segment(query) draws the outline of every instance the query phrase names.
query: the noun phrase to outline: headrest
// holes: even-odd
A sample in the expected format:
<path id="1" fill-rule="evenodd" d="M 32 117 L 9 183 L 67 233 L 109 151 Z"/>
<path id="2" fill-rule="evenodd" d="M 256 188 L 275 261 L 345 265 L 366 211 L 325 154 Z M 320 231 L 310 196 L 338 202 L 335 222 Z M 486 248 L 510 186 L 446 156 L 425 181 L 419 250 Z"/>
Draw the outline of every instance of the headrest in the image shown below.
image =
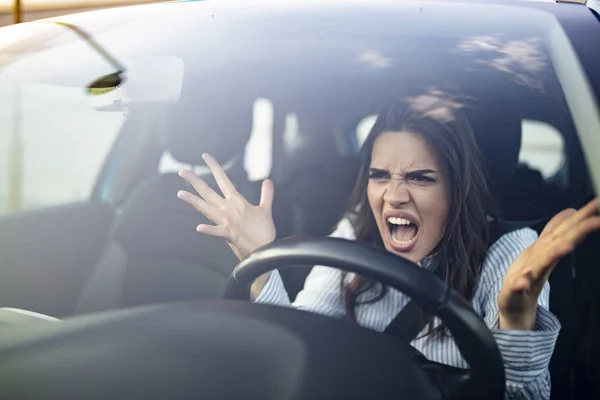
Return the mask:
<path id="1" fill-rule="evenodd" d="M 244 151 L 252 130 L 254 99 L 247 95 L 236 94 L 230 85 L 219 86 L 216 81 L 208 82 L 204 79 L 188 78 L 189 84 L 183 86 L 181 97 L 178 103 L 172 106 L 167 113 L 165 125 L 162 130 L 161 145 L 167 151 L 179 162 L 186 164 L 197 165 L 204 164 L 201 157 L 202 153 L 209 153 L 221 163 L 225 163 L 237 156 L 243 156 Z M 193 82 L 203 82 L 200 85 Z"/>
<path id="2" fill-rule="evenodd" d="M 478 97 L 476 102 L 465 102 L 464 110 L 472 126 L 476 141 L 483 156 L 483 161 L 493 198 L 497 200 L 517 170 L 521 143 L 521 116 L 518 111 L 502 100 L 484 101 Z M 359 160 L 357 156 L 351 157 L 343 155 L 341 150 L 336 150 L 336 142 L 331 134 L 328 138 L 326 131 L 319 135 L 303 135 L 300 146 L 294 147 L 286 157 L 287 170 L 284 180 L 293 182 L 290 189 L 297 192 L 292 197 L 301 202 L 303 198 L 313 196 L 316 203 L 326 193 L 333 191 L 340 192 L 341 177 L 346 177 L 344 194 L 352 189 L 357 170 Z M 309 188 L 320 188 L 321 186 L 328 189 L 318 189 L 319 195 L 314 195 L 315 191 Z M 335 176 L 336 185 L 331 184 L 331 175 Z M 354 129 L 350 129 L 348 135 L 354 135 Z"/>
<path id="3" fill-rule="evenodd" d="M 471 123 L 477 143 L 483 156 L 484 167 L 486 170 L 493 198 L 497 200 L 499 196 L 504 190 L 517 169 L 521 145 L 522 128 L 521 116 L 516 110 L 509 106 L 496 103 L 492 104 L 479 104 L 465 109 Z"/>

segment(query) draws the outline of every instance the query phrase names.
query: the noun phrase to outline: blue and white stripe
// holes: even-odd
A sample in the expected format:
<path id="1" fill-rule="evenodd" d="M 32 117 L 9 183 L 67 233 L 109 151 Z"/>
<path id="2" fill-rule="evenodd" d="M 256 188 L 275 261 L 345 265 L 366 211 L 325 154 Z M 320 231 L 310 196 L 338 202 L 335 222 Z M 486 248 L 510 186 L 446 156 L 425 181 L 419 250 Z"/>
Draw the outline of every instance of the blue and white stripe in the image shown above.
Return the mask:
<path id="1" fill-rule="evenodd" d="M 545 285 L 538 300 L 539 304 L 535 331 L 498 330 L 498 316 L 497 297 L 501 289 L 506 271 L 516 257 L 537 240 L 537 233 L 529 228 L 525 228 L 505 234 L 491 247 L 483 267 L 480 282 L 473 301 L 474 309 L 484 320 L 494 335 L 504 360 L 507 380 L 506 399 L 550 399 L 550 380 L 548 368 L 560 328 L 557 318 L 548 311 L 550 284 Z M 300 309 L 334 317 L 345 317 L 344 305 L 339 291 L 340 271 L 329 267 L 315 266 L 307 278 L 304 288 L 298 295 L 295 301 L 291 303 L 280 276 L 275 270 L 255 302 L 283 306 L 290 306 Z M 356 311 L 357 322 L 361 325 L 379 331 L 383 331 L 408 302 L 410 298 L 396 290 L 390 289 L 385 297 L 377 303 L 360 305 Z M 468 367 L 457 348 L 452 338 L 430 341 L 426 338 L 415 339 L 411 344 L 430 360 L 461 368 Z M 351 240 L 355 238 L 351 223 L 344 218 L 331 236 Z M 372 293 L 366 293 L 362 295 L 371 297 Z M 351 279 L 353 274 L 349 274 L 347 279 Z"/>

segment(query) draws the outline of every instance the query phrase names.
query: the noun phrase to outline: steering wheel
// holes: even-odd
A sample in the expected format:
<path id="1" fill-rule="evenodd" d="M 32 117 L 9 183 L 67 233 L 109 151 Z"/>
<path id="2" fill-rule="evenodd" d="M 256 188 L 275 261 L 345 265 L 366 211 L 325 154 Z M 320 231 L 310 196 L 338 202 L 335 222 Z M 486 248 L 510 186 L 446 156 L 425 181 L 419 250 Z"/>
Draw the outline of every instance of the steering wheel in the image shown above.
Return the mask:
<path id="1" fill-rule="evenodd" d="M 0 387 L 0 398 L 123 399 L 180 398 L 288 400 L 321 399 L 392 399 L 503 398 L 505 386 L 504 369 L 501 356 L 490 331 L 466 301 L 438 278 L 407 260 L 371 247 L 340 239 L 288 239 L 274 243 L 254 253 L 237 266 L 226 288 L 226 300 L 205 302 L 153 305 L 74 318 L 63 322 L 39 324 L 4 329 L 0 338 L 0 373 L 3 383 Z M 427 312 L 438 316 L 448 327 L 470 369 L 466 372 L 430 362 L 411 346 L 394 337 L 361 327 L 352 322 L 289 308 L 249 303 L 249 287 L 255 278 L 273 269 L 298 264 L 327 265 L 363 275 L 406 293 Z M 449 393 L 444 383 L 449 376 L 460 377 L 460 384 Z"/>
<path id="2" fill-rule="evenodd" d="M 448 327 L 463 357 L 471 367 L 468 375 L 464 376 L 463 388 L 458 390 L 461 399 L 469 392 L 477 398 L 503 398 L 505 389 L 505 375 L 501 355 L 491 333 L 481 318 L 465 300 L 462 296 L 452 289 L 444 282 L 422 268 L 404 258 L 363 245 L 345 240 L 332 238 L 322 239 L 287 239 L 255 253 L 240 263 L 235 269 L 225 291 L 225 297 L 231 299 L 250 300 L 250 286 L 260 276 L 277 268 L 296 265 L 324 265 L 356 273 L 401 291 L 412 299 L 427 313 L 438 316 Z M 439 363 L 439 369 L 457 374 L 457 369 L 445 368 Z M 486 391 L 485 396 L 480 391 L 483 387 Z M 405 366 L 410 363 L 398 363 Z M 425 363 L 429 368 L 432 364 Z"/>

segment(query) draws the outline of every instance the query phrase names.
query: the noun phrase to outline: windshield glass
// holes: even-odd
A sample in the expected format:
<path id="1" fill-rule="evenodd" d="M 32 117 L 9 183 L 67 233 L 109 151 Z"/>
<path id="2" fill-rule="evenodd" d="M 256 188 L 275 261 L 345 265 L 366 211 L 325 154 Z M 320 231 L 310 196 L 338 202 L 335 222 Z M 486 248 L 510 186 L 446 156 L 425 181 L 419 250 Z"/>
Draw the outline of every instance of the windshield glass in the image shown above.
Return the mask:
<path id="1" fill-rule="evenodd" d="M 8 183 L 0 188 L 0 211 L 5 212 L 90 199 L 94 188 L 101 187 L 108 202 L 111 185 L 101 180 L 100 172 L 124 123 L 132 113 L 153 115 L 131 125 L 139 143 L 146 134 L 163 150 L 154 172 L 167 173 L 186 165 L 199 165 L 204 140 L 210 150 L 215 137 L 222 143 L 248 142 L 244 162 L 253 180 L 272 175 L 287 179 L 298 171 L 292 160 L 315 164 L 323 156 L 350 178 L 353 169 L 342 167 L 343 160 L 355 155 L 380 109 L 390 102 L 413 95 L 421 101 L 442 96 L 458 107 L 473 107 L 473 113 L 510 114 L 521 121 L 522 147 L 518 156 L 521 164 L 540 172 L 544 178 L 566 184 L 569 161 L 566 156 L 567 136 L 576 132 L 554 65 L 562 29 L 550 14 L 516 7 L 469 4 L 402 4 L 395 16 L 386 15 L 382 4 L 375 3 L 365 18 L 351 11 L 359 5 L 349 4 L 347 16 L 330 4 L 318 15 L 282 5 L 261 13 L 209 2 L 150 6 L 139 10 L 108 10 L 60 19 L 62 26 L 49 21 L 6 28 L 1 40 L 0 111 L 0 149 L 8 161 L 0 165 L 0 173 Z M 90 94 L 89 85 L 123 67 L 122 85 Z M 179 28 L 160 35 L 151 28 L 165 13 Z M 482 132 L 489 128 L 489 137 L 502 133 L 482 121 L 477 128 Z M 460 15 L 461 24 L 449 24 L 445 14 Z M 254 15 L 237 22 L 241 11 Z M 197 157 L 181 153 L 195 148 Z"/>
<path id="2" fill-rule="evenodd" d="M 264 243 L 286 237 L 324 237 L 345 226 L 349 237 L 373 244 L 414 262 L 445 258 L 440 269 L 469 300 L 475 290 L 497 307 L 482 276 L 494 241 L 485 242 L 485 231 L 498 221 L 532 229 L 521 251 L 507 244 L 502 266 L 532 243 L 549 218 L 568 207 L 581 207 L 594 196 L 592 181 L 600 182 L 598 80 L 590 70 L 592 46 L 577 40 L 579 16 L 598 22 L 585 6 L 546 2 L 491 2 L 315 0 L 282 1 L 208 0 L 195 2 L 174 2 L 98 11 L 0 29 L 0 308 L 4 305 L 62 317 L 148 304 L 221 299 L 234 269 L 246 254 L 232 252 L 231 225 L 244 225 L 251 208 L 242 198 L 259 205 L 262 191 L 274 195 L 259 206 L 265 221 Z M 595 271 L 597 242 L 592 242 L 587 253 L 552 276 L 553 283 L 599 282 L 584 270 Z M 291 302 L 304 286 L 309 268 L 281 268 L 281 279 Z M 233 185 L 218 185 L 202 157 L 207 152 L 219 162 Z M 347 300 L 346 287 L 373 287 L 366 281 L 345 285 L 347 275 L 335 275 L 336 304 Z M 211 212 L 228 210 L 220 194 L 246 208 L 221 220 Z M 425 115 L 418 126 L 391 121 L 406 110 Z M 577 283 L 551 300 L 572 299 L 585 285 Z M 494 327 L 497 312 L 480 303 L 479 313 Z M 563 307 L 563 315 L 588 307 L 581 302 Z M 192 169 L 217 193 L 212 192 L 181 167 Z M 417 212 L 406 213 L 416 192 L 429 194 L 412 203 Z M 210 201 L 193 198 L 191 185 Z M 381 112 L 401 102 L 400 111 Z M 400 181 L 415 191 L 398 191 Z M 503 281 L 492 271 L 493 286 Z M 354 187 L 361 196 L 351 201 Z M 584 289 L 598 294 L 592 285 Z"/>
<path id="3" fill-rule="evenodd" d="M 103 215 L 90 211 L 89 219 L 104 224 L 92 241 L 75 223 L 72 238 L 98 244 L 85 260 L 56 260 L 56 266 L 75 265 L 89 272 L 101 257 L 104 243 L 117 243 L 118 252 L 139 263 L 140 278 L 130 282 L 149 299 L 171 299 L 160 291 L 178 287 L 175 298 L 186 293 L 182 285 L 203 281 L 206 288 L 189 288 L 189 295 L 218 292 L 237 261 L 226 243 L 196 233 L 199 214 L 175 197 L 178 190 L 187 188 L 176 172 L 185 165 L 211 180 L 201 154 L 210 152 L 225 168 L 233 183 L 252 202 L 259 202 L 261 178 L 271 177 L 276 187 L 274 218 L 278 236 L 330 234 L 345 212 L 359 166 L 359 150 L 382 109 L 402 99 L 418 110 L 436 104 L 441 117 L 451 119 L 458 108 L 467 114 L 483 157 L 495 204 L 505 219 L 527 221 L 546 217 L 566 207 L 579 205 L 593 193 L 579 137 L 593 135 L 599 110 L 593 101 L 578 101 L 589 87 L 575 52 L 557 19 L 551 13 L 521 6 L 483 3 L 401 2 L 270 2 L 268 8 L 259 3 L 207 1 L 168 3 L 100 11 L 1 29 L 0 47 L 0 212 L 12 222 L 17 211 L 42 211 L 58 205 L 68 214 L 76 203 L 87 211 L 100 204 Z M 173 256 L 179 264 L 207 265 L 212 277 L 201 280 L 171 268 Z M 79 274 L 69 302 L 77 297 L 85 278 Z M 136 256 L 161 264 L 155 272 Z M 159 29 L 167 21 L 171 29 Z"/>

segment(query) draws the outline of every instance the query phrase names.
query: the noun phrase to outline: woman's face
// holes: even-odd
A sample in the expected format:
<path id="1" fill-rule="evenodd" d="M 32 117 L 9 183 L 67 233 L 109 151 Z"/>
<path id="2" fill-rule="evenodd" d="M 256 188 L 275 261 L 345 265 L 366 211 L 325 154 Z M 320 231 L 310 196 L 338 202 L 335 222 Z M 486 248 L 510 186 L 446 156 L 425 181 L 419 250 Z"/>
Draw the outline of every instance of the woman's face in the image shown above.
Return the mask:
<path id="1" fill-rule="evenodd" d="M 373 147 L 369 174 L 368 193 L 368 200 L 385 247 L 389 251 L 415 262 L 419 262 L 433 251 L 442 237 L 450 206 L 449 192 L 444 174 L 435 154 L 422 137 L 417 134 L 406 132 L 387 132 L 378 136 Z"/>

